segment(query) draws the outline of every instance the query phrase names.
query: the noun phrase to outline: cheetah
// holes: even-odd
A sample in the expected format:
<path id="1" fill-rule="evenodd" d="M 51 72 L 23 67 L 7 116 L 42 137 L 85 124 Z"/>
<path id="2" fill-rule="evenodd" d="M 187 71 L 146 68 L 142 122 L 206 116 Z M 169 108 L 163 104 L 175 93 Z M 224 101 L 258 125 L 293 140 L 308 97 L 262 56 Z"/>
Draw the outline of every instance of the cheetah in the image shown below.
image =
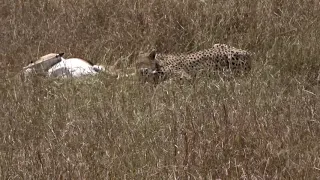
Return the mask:
<path id="1" fill-rule="evenodd" d="M 237 75 L 249 72 L 251 69 L 251 54 L 247 51 L 235 48 L 228 45 L 222 44 L 214 44 L 212 48 L 192 53 L 175 55 L 169 54 L 157 54 L 155 50 L 150 53 L 139 54 L 136 66 L 140 79 L 145 82 L 149 82 L 158 83 L 173 78 L 188 79 L 192 79 L 201 74 L 210 74 L 216 72 L 223 72 L 228 71 L 233 73 Z"/>

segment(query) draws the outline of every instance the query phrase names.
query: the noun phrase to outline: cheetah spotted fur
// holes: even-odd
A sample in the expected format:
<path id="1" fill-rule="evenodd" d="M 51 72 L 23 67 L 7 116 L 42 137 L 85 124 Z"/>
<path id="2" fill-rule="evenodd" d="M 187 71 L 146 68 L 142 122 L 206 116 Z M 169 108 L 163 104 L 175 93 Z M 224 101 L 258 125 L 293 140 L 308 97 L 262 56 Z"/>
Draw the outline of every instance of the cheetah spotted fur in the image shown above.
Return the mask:
<path id="1" fill-rule="evenodd" d="M 243 73 L 249 72 L 251 69 L 251 54 L 247 51 L 239 49 L 223 44 L 215 44 L 212 48 L 188 54 L 173 55 L 171 54 L 158 54 L 154 51 L 150 52 L 152 53 L 139 54 L 136 66 L 138 69 L 139 75 L 142 80 L 145 81 L 156 83 L 172 78 L 182 78 L 191 79 L 195 77 L 200 74 L 205 74 L 217 72 L 230 71 L 237 75 Z"/>

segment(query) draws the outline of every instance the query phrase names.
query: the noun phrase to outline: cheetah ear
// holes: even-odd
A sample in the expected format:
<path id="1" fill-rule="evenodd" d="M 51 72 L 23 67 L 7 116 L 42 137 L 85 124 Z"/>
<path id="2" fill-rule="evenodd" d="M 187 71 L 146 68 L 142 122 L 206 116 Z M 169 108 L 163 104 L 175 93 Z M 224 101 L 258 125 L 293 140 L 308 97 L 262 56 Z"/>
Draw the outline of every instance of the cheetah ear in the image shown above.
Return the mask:
<path id="1" fill-rule="evenodd" d="M 154 48 L 150 53 L 148 57 L 150 58 L 148 59 L 154 60 L 156 55 L 156 51 Z"/>

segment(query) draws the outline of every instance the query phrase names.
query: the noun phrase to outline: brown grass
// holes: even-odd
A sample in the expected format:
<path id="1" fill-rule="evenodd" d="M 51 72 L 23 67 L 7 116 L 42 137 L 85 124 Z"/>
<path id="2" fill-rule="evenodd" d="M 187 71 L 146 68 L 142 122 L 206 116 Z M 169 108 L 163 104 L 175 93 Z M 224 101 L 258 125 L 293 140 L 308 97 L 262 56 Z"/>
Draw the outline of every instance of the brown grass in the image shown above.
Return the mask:
<path id="1" fill-rule="evenodd" d="M 230 0 L 207 1 L 187 0 L 107 0 L 26 0 L 22 1 L 1 1 L 0 6 L 0 75 L 0 106 L 0 179 L 315 179 L 320 178 L 320 92 L 319 88 L 320 24 L 320 6 L 317 0 L 272 0 L 268 1 Z M 249 77 L 226 81 L 215 79 L 203 79 L 194 84 L 186 83 L 163 83 L 156 87 L 138 82 L 133 78 L 116 79 L 103 75 L 82 80 L 48 80 L 40 77 L 21 84 L 16 75 L 29 61 L 51 52 L 65 52 L 68 57 L 82 57 L 108 66 L 120 58 L 122 67 L 132 67 L 137 53 L 155 47 L 162 52 L 191 52 L 211 47 L 215 43 L 224 43 L 256 53 L 254 67 Z"/>

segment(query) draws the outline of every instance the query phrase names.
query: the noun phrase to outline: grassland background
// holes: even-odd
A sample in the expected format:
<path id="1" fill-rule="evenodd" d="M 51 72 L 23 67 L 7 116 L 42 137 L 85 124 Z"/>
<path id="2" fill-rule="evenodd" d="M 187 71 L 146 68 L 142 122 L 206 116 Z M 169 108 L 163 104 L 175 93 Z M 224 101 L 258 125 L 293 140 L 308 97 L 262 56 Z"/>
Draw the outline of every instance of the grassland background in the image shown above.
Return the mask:
<path id="1" fill-rule="evenodd" d="M 17 1 L 0 0 L 0 179 L 220 179 L 320 179 L 320 173 L 320 93 L 319 89 L 320 23 L 320 5 L 318 0 L 209 0 L 205 1 L 189 0 L 33 0 Z M 122 68 L 133 66 L 137 53 L 155 47 L 162 52 L 192 52 L 210 47 L 216 43 L 224 43 L 256 53 L 251 74 L 246 77 L 228 81 L 217 79 L 204 79 L 194 83 L 164 83 L 156 87 L 138 82 L 133 78 L 123 78 L 118 80 L 102 75 L 84 80 L 69 80 L 61 81 L 35 78 L 23 83 L 16 76 L 28 62 L 50 52 L 65 52 L 67 57 L 82 57 L 107 66 L 120 59 Z"/>

